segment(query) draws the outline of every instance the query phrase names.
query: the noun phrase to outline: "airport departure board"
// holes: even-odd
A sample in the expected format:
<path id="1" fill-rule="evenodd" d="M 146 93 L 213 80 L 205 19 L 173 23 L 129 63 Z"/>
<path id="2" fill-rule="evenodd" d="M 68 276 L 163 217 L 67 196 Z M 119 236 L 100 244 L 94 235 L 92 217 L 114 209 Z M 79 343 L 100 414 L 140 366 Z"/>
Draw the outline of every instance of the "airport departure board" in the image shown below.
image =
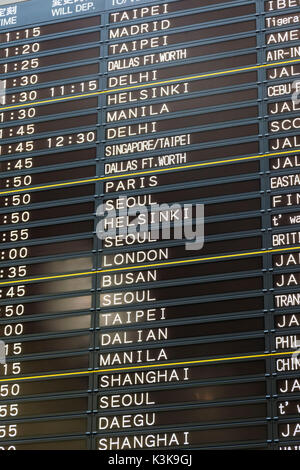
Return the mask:
<path id="1" fill-rule="evenodd" d="M 101 452 L 121 450 L 300 450 L 300 225 L 300 0 L 1 0 L 0 7 L 0 339 L 3 351 L 0 360 L 0 450 L 97 450 Z M 200 226 L 202 235 L 192 240 Z"/>

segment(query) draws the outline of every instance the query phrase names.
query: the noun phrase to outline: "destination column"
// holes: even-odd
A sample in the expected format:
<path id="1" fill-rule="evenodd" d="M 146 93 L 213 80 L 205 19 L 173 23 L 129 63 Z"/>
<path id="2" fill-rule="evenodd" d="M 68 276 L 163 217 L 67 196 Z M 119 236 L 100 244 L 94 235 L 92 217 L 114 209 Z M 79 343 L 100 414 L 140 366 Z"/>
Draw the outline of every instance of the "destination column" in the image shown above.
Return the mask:
<path id="1" fill-rule="evenodd" d="M 236 356 L 255 356 L 268 352 L 265 329 L 264 300 L 265 275 L 262 250 L 265 245 L 265 234 L 262 224 L 261 152 L 262 148 L 258 75 L 256 2 L 208 2 L 200 5 L 193 0 L 179 0 L 112 12 L 110 18 L 107 68 L 106 125 L 103 195 L 97 234 L 101 240 L 99 266 L 102 270 L 99 283 L 98 340 L 98 368 L 116 370 L 99 373 L 97 378 L 94 422 L 95 448 L 102 450 L 161 448 L 267 448 L 270 437 L 267 369 L 264 358 L 229 359 Z M 191 221 L 197 222 L 196 204 L 205 204 L 205 241 L 203 249 L 187 250 L 186 239 L 173 236 L 181 223 L 191 229 Z M 210 358 L 227 357 L 226 362 L 204 363 Z M 142 213 L 138 219 L 141 231 L 127 233 Z M 163 232 L 166 222 L 170 223 L 170 237 L 165 239 Z M 183 209 L 182 217 L 177 218 L 174 202 L 177 210 Z"/>

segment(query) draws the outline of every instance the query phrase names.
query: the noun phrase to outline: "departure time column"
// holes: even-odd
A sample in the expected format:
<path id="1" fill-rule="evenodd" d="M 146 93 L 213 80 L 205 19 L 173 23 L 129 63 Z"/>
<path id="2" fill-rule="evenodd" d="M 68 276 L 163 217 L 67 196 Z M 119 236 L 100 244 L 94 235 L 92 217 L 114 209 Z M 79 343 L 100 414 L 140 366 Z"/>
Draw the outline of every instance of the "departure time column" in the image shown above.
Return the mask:
<path id="1" fill-rule="evenodd" d="M 63 279 L 64 275 L 93 270 L 95 266 L 93 254 L 94 243 L 95 183 L 63 188 L 64 183 L 96 176 L 97 98 L 72 99 L 56 103 L 56 98 L 63 99 L 99 89 L 99 65 L 101 33 L 99 16 L 94 17 L 54 23 L 1 34 L 0 65 L 5 80 L 6 102 L 1 111 L 1 192 L 1 265 L 1 312 L 0 337 L 6 342 L 7 363 L 1 367 L 1 378 L 7 377 L 9 381 L 2 380 L 0 385 L 1 403 L 1 440 L 5 449 L 88 449 L 90 444 L 86 436 L 90 431 L 89 411 L 91 407 L 91 381 L 89 376 L 55 379 L 58 372 L 87 371 L 93 366 L 92 349 L 93 345 L 94 305 L 92 275 Z M 17 380 L 26 376 L 53 375 L 52 379 Z M 23 103 L 27 106 L 12 107 Z"/>

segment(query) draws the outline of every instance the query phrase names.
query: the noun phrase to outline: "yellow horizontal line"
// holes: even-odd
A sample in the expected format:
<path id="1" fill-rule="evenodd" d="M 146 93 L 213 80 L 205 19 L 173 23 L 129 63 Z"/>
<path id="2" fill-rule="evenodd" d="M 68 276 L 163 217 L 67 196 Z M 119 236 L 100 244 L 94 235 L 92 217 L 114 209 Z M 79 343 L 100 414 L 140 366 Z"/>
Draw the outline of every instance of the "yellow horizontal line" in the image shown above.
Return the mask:
<path id="1" fill-rule="evenodd" d="M 55 98 L 49 100 L 45 100 L 14 105 L 0 108 L 0 112 L 1 111 L 18 108 L 26 106 L 34 106 L 38 104 L 52 103 L 56 102 L 93 96 L 112 93 L 141 88 L 153 86 L 173 83 L 183 81 L 187 81 L 201 78 L 205 78 L 222 75 L 240 72 L 244 71 L 257 70 L 261 68 L 265 68 L 283 65 L 300 62 L 300 59 L 288 60 L 290 61 L 274 62 L 270 63 L 234 69 L 231 69 L 222 71 L 196 75 L 180 78 L 175 78 L 162 81 L 156 81 L 148 83 L 138 84 L 132 86 L 117 88 L 108 89 L 100 91 L 81 94 L 67 97 Z"/>
<path id="2" fill-rule="evenodd" d="M 274 153 L 260 154 L 254 156 L 244 157 L 240 157 L 232 159 L 222 160 L 211 162 L 199 163 L 187 165 L 177 166 L 169 168 L 155 169 L 132 173 L 128 173 L 120 175 L 115 175 L 93 178 L 88 179 L 54 184 L 41 186 L 30 186 L 23 188 L 5 191 L 0 192 L 0 196 L 8 195 L 8 194 L 32 191 L 37 190 L 53 188 L 68 186 L 72 185 L 83 184 L 100 181 L 116 179 L 127 178 L 134 176 L 138 176 L 147 174 L 151 174 L 170 171 L 175 171 L 185 169 L 193 168 L 210 166 L 225 163 L 230 163 L 249 160 L 282 155 L 299 153 L 300 150 L 291 150 L 293 151 L 278 152 Z"/>
<path id="3" fill-rule="evenodd" d="M 227 361 L 260 358 L 294 354 L 295 350 L 293 351 L 272 353 L 268 353 L 253 355 L 226 357 L 207 359 L 188 361 L 180 362 L 164 363 L 139 366 L 134 366 L 118 368 L 106 369 L 98 369 L 90 371 L 73 372 L 56 374 L 41 375 L 37 376 L 24 377 L 20 376 L 21 377 L 15 376 L 14 378 L 0 379 L 0 382 L 8 382 L 12 381 L 17 382 L 23 380 L 43 379 L 48 378 L 63 377 L 67 377 L 79 375 L 88 375 L 98 373 L 103 373 L 123 371 L 129 371 L 139 369 L 144 369 L 163 368 L 169 366 L 177 366 L 199 364 L 223 362 Z"/>
<path id="4" fill-rule="evenodd" d="M 133 265 L 117 268 L 105 269 L 101 269 L 92 271 L 58 275 L 36 278 L 27 278 L 14 280 L 10 281 L 0 282 L 0 285 L 4 285 L 21 284 L 39 281 L 62 279 L 105 273 L 130 270 L 131 271 L 138 269 L 159 267 L 183 264 L 190 264 L 196 262 L 204 261 L 221 260 L 229 259 L 237 257 L 241 257 L 265 254 L 285 251 L 300 250 L 300 245 L 295 247 L 283 248 L 264 250 L 257 251 L 244 253 L 239 253 L 226 255 L 222 255 L 210 257 L 188 259 L 186 260 L 170 261 L 159 263 L 154 263 L 143 265 Z"/>

